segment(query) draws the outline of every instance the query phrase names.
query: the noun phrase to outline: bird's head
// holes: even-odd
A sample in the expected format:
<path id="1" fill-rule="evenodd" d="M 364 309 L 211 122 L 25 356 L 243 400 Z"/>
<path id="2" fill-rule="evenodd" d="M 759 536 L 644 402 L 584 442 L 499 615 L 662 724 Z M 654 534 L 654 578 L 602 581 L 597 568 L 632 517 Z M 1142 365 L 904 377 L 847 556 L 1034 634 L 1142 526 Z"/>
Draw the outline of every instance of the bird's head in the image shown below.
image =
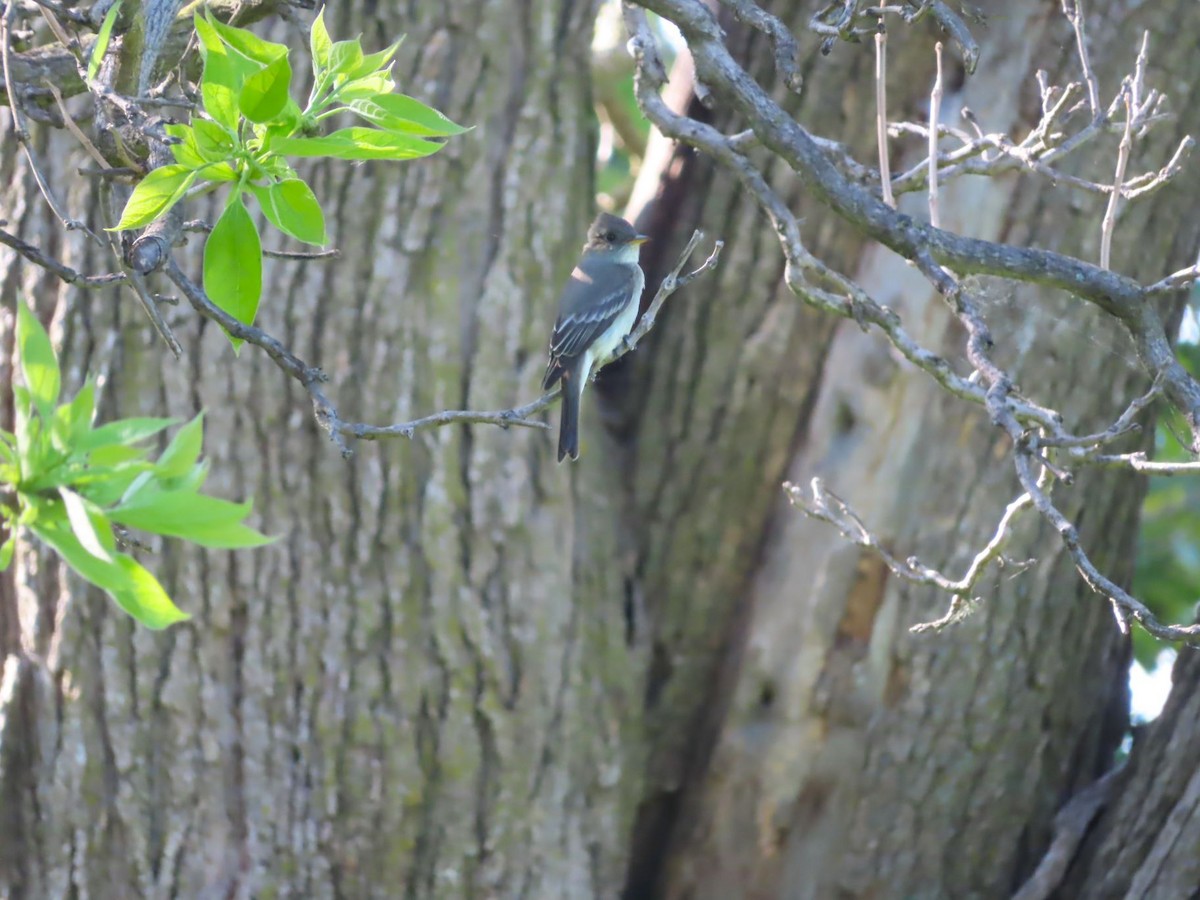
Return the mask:
<path id="1" fill-rule="evenodd" d="M 584 248 L 584 252 L 618 253 L 621 257 L 630 256 L 636 263 L 639 245 L 648 240 L 648 236 L 641 234 L 627 221 L 617 216 L 607 213 L 600 213 L 590 227 Z"/>

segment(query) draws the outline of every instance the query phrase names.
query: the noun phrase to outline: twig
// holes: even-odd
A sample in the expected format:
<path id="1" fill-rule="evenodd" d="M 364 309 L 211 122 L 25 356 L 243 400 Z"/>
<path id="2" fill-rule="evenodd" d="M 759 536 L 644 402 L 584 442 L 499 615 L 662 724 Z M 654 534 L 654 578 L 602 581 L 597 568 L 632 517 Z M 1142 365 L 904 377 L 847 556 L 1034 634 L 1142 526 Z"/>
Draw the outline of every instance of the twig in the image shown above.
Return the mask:
<path id="1" fill-rule="evenodd" d="M 1065 16 L 1072 24 L 1076 38 L 1078 52 L 1085 82 L 1087 87 L 1089 107 L 1094 120 L 1101 116 L 1101 109 L 1099 103 L 1099 91 L 1097 79 L 1091 66 L 1085 33 L 1084 18 L 1082 11 L 1082 0 L 1062 0 L 1062 8 Z"/>
<path id="2" fill-rule="evenodd" d="M 4 244 L 40 267 L 52 273 L 65 282 L 82 288 L 91 289 L 122 283 L 128 280 L 124 274 L 116 273 L 87 276 L 80 273 L 44 253 L 36 247 L 5 231 L 0 228 L 0 244 Z"/>
<path id="3" fill-rule="evenodd" d="M 704 262 L 696 269 L 684 276 L 680 276 L 683 267 L 703 238 L 703 232 L 697 229 L 690 238 L 673 269 L 663 278 L 653 300 L 632 331 L 620 344 L 614 354 L 605 365 L 635 349 L 640 341 L 656 323 L 658 313 L 668 297 L 676 291 L 715 267 L 724 244 L 721 240 L 715 241 L 713 249 Z"/>
<path id="4" fill-rule="evenodd" d="M 697 0 L 638 0 L 639 4 L 674 22 L 684 34 L 699 72 L 740 115 L 744 116 L 765 148 L 776 154 L 799 175 L 812 197 L 824 204 L 866 235 L 912 261 L 923 253 L 962 274 L 989 274 L 1060 289 L 1092 303 L 1119 320 L 1132 337 L 1140 359 L 1152 376 L 1162 376 L 1166 397 L 1186 416 L 1195 447 L 1200 448 L 1200 385 L 1177 360 L 1158 310 L 1146 302 L 1144 288 L 1133 280 L 1080 260 L 1050 251 L 1015 246 L 951 233 L 903 216 L 842 175 L 799 122 L 780 107 L 731 56 L 716 18 Z"/>
<path id="5" fill-rule="evenodd" d="M 1149 460 L 1143 451 L 1126 454 L 1085 456 L 1080 460 L 1082 464 L 1111 468 L 1129 469 L 1146 475 L 1167 477 L 1180 476 L 1200 476 L 1200 461 L 1179 461 Z"/>
<path id="6" fill-rule="evenodd" d="M 782 487 L 790 502 L 811 517 L 831 524 L 852 542 L 876 553 L 896 576 L 912 583 L 935 587 L 952 595 L 954 601 L 951 612 L 956 620 L 965 609 L 963 602 L 974 604 L 970 594 L 992 565 L 1001 562 L 1004 548 L 1010 540 L 1013 524 L 1020 513 L 1031 505 L 1031 497 L 1024 493 L 1008 505 L 987 545 L 975 555 L 962 577 L 954 579 L 910 556 L 902 562 L 886 550 L 882 541 L 871 532 L 847 503 L 827 488 L 820 478 L 813 478 L 809 486 L 810 494 L 791 482 L 785 482 Z M 940 620 L 936 623 L 924 623 L 913 626 L 912 631 L 919 632 L 944 625 L 948 621 Z"/>
<path id="7" fill-rule="evenodd" d="M 313 251 L 263 250 L 263 255 L 268 257 L 300 261 L 340 258 L 340 250 L 333 248 L 327 250 Z M 196 219 L 184 221 L 180 229 L 182 232 L 207 233 L 212 231 L 213 225 L 207 221 Z"/>
<path id="8" fill-rule="evenodd" d="M 497 411 L 447 410 L 410 421 L 388 425 L 379 425 L 343 421 L 321 387 L 329 379 L 320 368 L 308 364 L 277 339 L 257 327 L 245 325 L 212 303 L 204 291 L 184 274 L 171 256 L 164 265 L 167 277 L 177 285 L 197 312 L 220 325 L 231 335 L 262 349 L 281 370 L 298 381 L 310 395 L 316 420 L 339 448 L 344 458 L 353 453 L 346 441 L 347 437 L 369 440 L 390 437 L 413 438 L 418 430 L 456 424 L 489 424 L 506 428 L 514 426 L 548 430 L 548 424 L 531 417 L 551 405 L 561 395 L 559 386 L 523 406 Z M 653 325 L 655 317 L 666 299 L 678 289 L 714 267 L 721 247 L 720 241 L 702 265 L 685 276 L 678 276 L 691 252 L 703 236 L 696 231 L 676 266 L 664 280 L 642 320 L 605 365 L 630 352 Z"/>
<path id="9" fill-rule="evenodd" d="M 340 257 L 340 249 L 333 248 L 328 250 L 310 251 L 295 251 L 263 249 L 263 255 L 269 257 L 297 261 L 305 261 L 335 259 Z"/>
<path id="10" fill-rule="evenodd" d="M 938 129 L 943 91 L 942 42 L 935 43 L 936 75 L 930 99 L 929 133 L 928 200 L 931 224 L 935 227 L 940 227 L 938 177 Z"/>
<path id="11" fill-rule="evenodd" d="M 73 24 L 91 29 L 96 28 L 86 13 L 65 6 L 56 0 L 32 0 L 35 4 L 43 9 L 51 12 L 58 17 L 72 22 Z"/>
<path id="12" fill-rule="evenodd" d="M 637 65 L 636 94 L 643 111 L 663 132 L 706 151 L 736 174 L 773 222 L 786 259 L 785 279 L 792 291 L 814 305 L 884 328 L 894 345 L 942 383 L 955 386 L 963 396 L 982 401 L 991 418 L 1012 440 L 1014 466 L 1024 493 L 1011 513 L 1031 504 L 1058 532 L 1084 582 L 1110 600 L 1121 628 L 1136 619 L 1151 633 L 1170 640 L 1191 641 L 1200 637 L 1200 626 L 1162 625 L 1142 603 L 1098 571 L 1080 545 L 1076 529 L 1050 500 L 1047 489 L 1052 477 L 1067 483 L 1072 473 L 1051 461 L 1041 450 L 1041 436 L 1022 425 L 1023 417 L 1045 424 L 1045 446 L 1072 447 L 1077 440 L 1063 431 L 1061 415 L 1023 400 L 1015 394 L 1012 378 L 990 358 L 993 342 L 976 297 L 951 272 L 992 274 L 1060 288 L 1090 301 L 1122 322 L 1133 338 L 1142 361 L 1168 399 L 1188 417 L 1195 441 L 1200 442 L 1200 387 L 1176 359 L 1158 313 L 1140 285 L 1086 262 L 1050 252 L 967 238 L 904 217 L 843 176 L 805 129 L 783 110 L 731 57 L 713 14 L 698 0 L 637 0 L 641 4 L 680 26 L 701 76 L 748 121 L 757 143 L 788 163 L 814 195 L 864 233 L 909 259 L 938 291 L 967 332 L 966 355 L 976 374 L 965 381 L 928 350 L 896 340 L 903 334 L 894 315 L 873 302 L 856 284 L 826 267 L 803 247 L 796 218 L 767 183 L 760 169 L 738 151 L 752 142 L 739 135 L 737 145 L 710 125 L 672 112 L 659 95 L 666 75 L 644 15 L 626 5 L 626 20 Z M 878 543 L 842 503 L 831 516 L 854 539 L 877 548 Z M 890 566 L 934 585 L 940 573 L 886 556 Z M 1131 428 L 1139 404 L 1135 402 L 1109 430 L 1114 436 Z M 1132 118 L 1154 109 L 1149 102 L 1133 110 Z M 1057 102 L 1045 95 L 1044 107 L 1054 109 Z M 958 616 L 964 607 L 961 601 L 950 612 Z M 962 585 L 945 578 L 952 591 Z M 996 550 L 990 543 L 982 559 Z"/>
<path id="13" fill-rule="evenodd" d="M 158 334 L 166 343 L 174 356 L 178 361 L 182 356 L 182 348 L 172 331 L 165 321 L 159 309 L 158 304 L 145 285 L 144 275 L 130 268 L 130 282 L 138 299 Z"/>
<path id="14" fill-rule="evenodd" d="M 1154 295 L 1172 292 L 1186 288 L 1200 280 L 1200 263 L 1183 269 L 1169 275 L 1146 288 L 1147 295 Z"/>
<path id="15" fill-rule="evenodd" d="M 87 136 L 79 127 L 72 118 L 66 106 L 65 101 L 57 87 L 47 79 L 44 83 L 52 94 L 62 114 L 64 125 L 80 143 L 88 154 L 95 160 L 102 170 L 112 169 L 108 162 Z"/>
<path id="16" fill-rule="evenodd" d="M 782 77 L 786 87 L 795 93 L 800 93 L 803 85 L 803 78 L 799 70 L 798 56 L 799 52 L 797 41 L 786 26 L 777 18 L 766 13 L 754 3 L 749 0 L 721 0 L 722 4 L 730 8 L 739 21 L 758 30 L 767 36 L 772 44 L 776 69 Z"/>
<path id="17" fill-rule="evenodd" d="M 887 38 L 881 17 L 875 37 L 876 54 L 875 59 L 876 111 L 877 139 L 883 202 L 888 206 L 894 208 L 896 204 L 892 191 L 887 136 L 886 85 L 886 50 Z"/>
<path id="18" fill-rule="evenodd" d="M 82 222 L 66 214 L 55 199 L 30 147 L 30 137 L 24 126 L 22 115 L 23 110 L 13 86 L 10 63 L 10 38 L 11 20 L 14 14 L 15 4 L 9 1 L 0 15 L 0 56 L 13 124 L 14 134 L 22 148 L 39 189 L 51 210 L 67 230 L 81 230 L 99 243 L 99 238 Z"/>
<path id="19" fill-rule="evenodd" d="M 1127 92 L 1125 101 L 1126 107 L 1126 118 L 1124 134 L 1119 144 L 1117 162 L 1112 191 L 1109 195 L 1105 213 L 1102 220 L 1100 259 L 1100 268 L 1109 269 L 1111 261 L 1111 249 L 1116 219 L 1117 208 L 1120 201 L 1121 189 L 1132 146 L 1133 101 Z"/>

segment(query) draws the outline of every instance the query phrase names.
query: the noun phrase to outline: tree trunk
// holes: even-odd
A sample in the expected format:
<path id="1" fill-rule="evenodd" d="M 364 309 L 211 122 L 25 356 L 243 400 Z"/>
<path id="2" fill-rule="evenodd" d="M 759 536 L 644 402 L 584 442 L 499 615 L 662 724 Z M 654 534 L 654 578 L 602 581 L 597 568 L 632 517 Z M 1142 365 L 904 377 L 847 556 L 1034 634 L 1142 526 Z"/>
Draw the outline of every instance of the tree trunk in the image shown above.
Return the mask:
<path id="1" fill-rule="evenodd" d="M 46 555 L 25 548 L 0 586 L 0 884 L 11 896 L 596 897 L 651 897 L 1004 896 L 1033 871 L 1060 803 L 1109 767 L 1124 726 L 1126 649 L 1106 605 L 1081 585 L 1053 533 L 1027 516 L 1013 554 L 1042 560 L 1031 572 L 994 579 L 973 619 L 943 634 L 910 636 L 908 625 L 939 615 L 946 599 L 893 582 L 878 561 L 782 503 L 778 482 L 821 475 L 903 554 L 958 571 L 1016 493 L 999 431 L 891 358 L 882 340 L 810 312 L 782 288 L 776 237 L 727 175 L 691 156 L 653 213 L 659 269 L 697 223 L 730 242 L 718 273 L 673 298 L 649 345 L 585 401 L 581 463 L 555 467 L 548 436 L 472 425 L 419 433 L 413 441 L 360 444 L 345 462 L 313 422 L 305 393 L 251 347 L 235 358 L 223 336 L 181 307 L 171 319 L 187 354 L 176 364 L 126 293 L 70 290 L 23 262 L 0 273 L 5 366 L 18 287 L 53 321 L 75 387 L 85 370 L 106 373 L 102 416 L 206 412 L 212 493 L 255 497 L 260 526 L 281 540 L 259 552 L 202 551 L 169 543 L 143 560 L 194 619 L 161 634 L 144 631 Z M 399 86 L 475 129 L 426 162 L 313 169 L 341 258 L 333 263 L 268 262 L 261 324 L 331 375 L 330 391 L 344 416 L 386 424 L 448 407 L 499 408 L 535 397 L 557 291 L 574 260 L 592 205 L 593 121 L 586 61 L 595 4 L 569 0 L 457 0 L 392 7 L 360 0 L 330 6 L 330 32 L 380 46 L 407 30 L 397 69 Z M 1080 431 L 1107 423 L 1146 382 L 1122 337 L 1071 298 L 987 284 L 998 351 L 1030 393 L 1059 405 Z M 1070 31 L 1053 7 L 992 1 L 979 70 L 960 96 L 992 131 L 1029 123 L 1033 68 L 1076 78 Z M 1037 181 L 956 182 L 943 198 L 945 226 L 1096 257 L 1100 204 Z M 1166 87 L 1176 110 L 1191 110 L 1200 14 L 1185 0 L 1134 10 L 1098 0 L 1087 6 L 1096 69 L 1107 92 L 1131 65 L 1141 28 L 1153 30 L 1149 83 Z M 961 365 L 962 336 L 918 275 L 792 191 L 811 247 L 898 310 L 911 330 Z M 1191 178 L 1129 208 L 1118 225 L 1115 269 L 1153 279 L 1195 257 L 1200 184 Z M 874 157 L 870 52 L 839 46 L 831 58 L 806 55 L 806 92 L 793 106 L 806 124 Z M 1059 496 L 1105 571 L 1128 578 L 1141 488 L 1127 477 L 1087 475 Z M 1185 879 L 1187 827 L 1134 843 L 1138 811 L 1122 792 L 1069 876 L 1092 885 L 1122 846 L 1130 885 L 1151 861 Z M 65 240 L 9 140 L 1 157 L 7 227 L 85 272 L 113 268 L 94 245 Z M 1159 790 L 1162 809 L 1188 810 L 1189 749 L 1171 741 L 1195 715 L 1180 696 L 1130 759 L 1127 790 Z M 893 31 L 892 114 L 917 111 L 932 74 L 929 35 Z M 95 205 L 56 133 L 39 155 L 77 215 Z M 1138 159 L 1155 166 L 1195 115 L 1155 131 Z M 1082 170 L 1111 175 L 1115 141 L 1098 144 Z M 743 57 L 770 60 L 759 37 L 730 29 Z"/>
<path id="2" fill-rule="evenodd" d="M 597 492 L 598 446 L 581 468 L 554 465 L 552 440 L 539 430 L 460 427 L 421 432 L 412 440 L 361 444 L 346 462 L 315 424 L 304 391 L 251 346 L 235 357 L 223 335 L 181 306 L 170 319 L 187 352 L 178 364 L 157 340 L 128 292 L 78 293 L 23 262 L 5 269 L 4 313 L 9 330 L 18 286 L 55 322 L 76 387 L 84 368 L 107 373 L 102 416 L 207 412 L 208 490 L 223 497 L 254 496 L 260 526 L 280 541 L 256 552 L 207 552 L 169 542 L 145 561 L 193 620 L 159 635 L 147 632 L 40 554 L 23 553 L 16 582 L 31 611 L 17 629 L 12 596 L 4 596 L 6 677 L 0 717 L 1 881 L 14 896 L 537 896 L 597 894 L 619 881 L 625 851 L 619 752 L 637 673 L 623 641 L 622 583 L 611 561 L 616 519 Z M 446 408 L 503 408 L 536 397 L 556 298 L 593 212 L 594 118 L 587 65 L 595 3 L 456 1 L 399 6 L 366 2 L 330 4 L 326 20 L 335 39 L 362 32 L 368 49 L 408 32 L 396 69 L 399 86 L 475 129 L 429 160 L 409 164 L 319 165 L 308 171 L 342 257 L 334 263 L 267 262 L 261 325 L 331 375 L 330 392 L 345 418 L 388 424 Z M 103 252 L 63 237 L 7 136 L 4 171 L 15 178 L 2 214 L 23 236 L 87 272 L 112 270 Z M 75 176 L 68 135 L 39 136 L 50 181 L 99 230 L 95 201 Z M 183 265 L 198 276 L 198 254 L 188 253 Z"/>
<path id="3" fill-rule="evenodd" d="M 1055 532 L 1031 515 L 1022 520 L 1010 555 L 1040 559 L 1023 575 L 1003 570 L 979 588 L 984 600 L 966 623 L 937 634 L 909 634 L 910 625 L 940 617 L 949 598 L 896 581 L 879 558 L 786 505 L 777 485 L 821 477 L 855 508 L 893 552 L 960 574 L 1017 493 L 1006 438 L 983 413 L 943 394 L 926 375 L 896 359 L 883 339 L 842 321 L 829 339 L 830 323 L 803 310 L 779 283 L 779 251 L 752 202 L 707 162 L 692 161 L 669 193 L 690 199 L 655 219 L 675 223 L 677 244 L 698 221 L 732 242 L 717 277 L 674 306 L 633 381 L 650 385 L 626 405 L 638 436 L 631 498 L 652 653 L 647 714 L 655 721 L 626 888 L 628 898 L 1006 897 L 1032 872 L 1047 846 L 1056 809 L 1110 767 L 1127 721 L 1128 642 L 1118 635 L 1109 606 L 1082 584 Z M 1078 433 L 1102 428 L 1148 385 L 1127 339 L 1090 307 L 1060 294 L 979 280 L 1001 359 L 1027 393 L 1061 410 Z M 1053 4 L 985 2 L 979 71 L 966 79 L 951 66 L 942 120 L 956 124 L 962 106 L 974 109 L 985 131 L 1025 133 L 1039 117 L 1034 69 L 1048 68 L 1053 84 L 1080 79 L 1071 28 Z M 1200 31 L 1195 3 L 1160 4 L 1131 11 L 1120 3 L 1086 5 L 1092 57 L 1106 102 L 1132 64 L 1143 29 L 1151 30 L 1149 82 L 1168 88 L 1179 119 L 1138 147 L 1139 171 L 1162 165 L 1184 134 L 1196 131 L 1194 38 Z M 943 188 L 942 223 L 951 230 L 1097 258 L 1103 200 L 1030 178 L 964 179 Z M 963 331 L 917 271 L 878 245 L 867 245 L 792 187 L 790 204 L 805 215 L 808 248 L 854 275 L 875 298 L 899 312 L 910 332 L 966 372 Z M 874 160 L 873 47 L 838 45 L 829 59 L 817 56 L 807 36 L 804 94 L 790 106 L 811 131 L 847 142 L 861 161 Z M 1200 230 L 1194 211 L 1200 180 L 1189 177 L 1121 214 L 1113 266 L 1149 281 L 1194 261 Z M 1055 493 L 1102 570 L 1128 583 L 1143 483 L 1131 476 L 1087 472 Z M 890 118 L 926 120 L 933 73 L 932 34 L 897 27 L 891 31 L 888 80 Z M 763 35 L 726 23 L 739 56 L 770 82 L 772 53 Z M 1116 135 L 1082 153 L 1076 169 L 1091 178 L 1112 180 Z M 893 172 L 918 160 L 924 148 L 913 139 L 892 141 Z M 801 36 L 813 5 L 771 4 Z M 1195 859 L 1200 848 L 1191 834 L 1170 859 Z M 729 134 L 745 127 L 718 108 L 716 124 Z M 910 194 L 901 209 L 924 217 L 925 197 Z M 768 173 L 786 191 L 792 180 L 778 163 Z M 1114 855 L 1098 849 L 1096 879 Z"/>

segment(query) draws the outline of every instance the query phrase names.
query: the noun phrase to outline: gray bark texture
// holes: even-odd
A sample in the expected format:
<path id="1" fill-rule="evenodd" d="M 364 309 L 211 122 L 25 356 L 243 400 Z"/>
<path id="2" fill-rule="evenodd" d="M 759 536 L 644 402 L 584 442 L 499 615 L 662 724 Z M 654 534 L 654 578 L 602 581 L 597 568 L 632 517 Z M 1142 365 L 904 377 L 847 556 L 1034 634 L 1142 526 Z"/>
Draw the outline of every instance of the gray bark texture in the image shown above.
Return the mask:
<path id="1" fill-rule="evenodd" d="M 13 309 L 23 291 L 61 344 L 70 389 L 89 371 L 105 376 L 101 416 L 206 414 L 211 493 L 255 499 L 259 526 L 281 539 L 263 551 L 228 553 L 165 543 L 142 559 L 194 619 L 160 634 L 143 630 L 38 549 L 24 546 L 0 587 L 0 897 L 771 898 L 1010 897 L 1052 843 L 1055 811 L 1111 767 L 1127 718 L 1127 647 L 1106 604 L 1081 583 L 1053 531 L 1027 515 L 1011 554 L 1040 560 L 1030 571 L 993 578 L 974 617 L 944 633 L 911 635 L 908 626 L 940 615 L 947 599 L 894 581 L 879 561 L 786 505 L 778 484 L 823 476 L 893 548 L 958 573 L 1016 493 L 1005 438 L 987 420 L 894 359 L 884 340 L 805 309 L 782 285 L 778 241 L 750 199 L 708 161 L 679 152 L 640 223 L 656 235 L 644 258 L 652 283 L 696 226 L 729 242 L 718 271 L 672 298 L 641 351 L 604 374 L 585 404 L 580 464 L 555 466 L 552 437 L 530 430 L 458 425 L 391 442 L 361 443 L 346 462 L 314 423 L 306 394 L 250 346 L 238 355 L 184 305 L 167 313 L 186 354 L 174 362 L 127 292 L 76 290 L 0 250 L 0 384 L 10 382 Z M 445 408 L 501 409 L 535 397 L 556 297 L 592 212 L 593 113 L 587 61 L 596 4 L 579 0 L 451 0 L 393 5 L 350 0 L 326 11 L 335 38 L 361 32 L 369 49 L 408 33 L 396 70 L 400 87 L 475 129 L 425 162 L 312 168 L 340 260 L 268 263 L 260 323 L 328 374 L 343 417 L 388 424 Z M 1198 665 L 1183 653 L 1168 710 L 1136 743 L 1111 797 L 1067 871 L 1061 897 L 1179 897 L 1196 890 Z M 1060 408 L 1078 432 L 1105 426 L 1147 385 L 1126 339 L 1094 310 L 1066 296 L 981 281 L 998 352 L 1027 393 Z M 946 108 L 972 107 L 987 131 L 1021 131 L 1037 119 L 1036 68 L 1060 83 L 1078 77 L 1072 34 L 1055 3 L 987 0 L 978 74 L 951 81 Z M 1095 0 L 1086 6 L 1096 73 L 1109 96 L 1151 30 L 1150 83 L 1169 91 L 1177 117 L 1139 145 L 1138 164 L 1157 168 L 1184 133 L 1198 133 L 1200 9 L 1193 0 L 1140 4 Z M 1097 258 L 1103 201 L 1016 176 L 944 187 L 943 226 Z M 789 188 L 810 248 L 897 310 L 912 333 L 962 366 L 963 333 L 918 273 Z M 1113 268 L 1149 282 L 1192 261 L 1200 238 L 1200 180 L 1192 174 L 1125 210 L 1117 226 Z M 866 45 L 819 56 L 804 38 L 806 90 L 791 105 L 808 127 L 874 159 L 873 56 Z M 1102 569 L 1128 583 L 1143 485 L 1126 474 L 1087 473 L 1056 494 Z M 60 230 L 7 132 L 0 157 L 5 227 L 83 272 L 112 271 L 106 250 Z M 891 117 L 924 119 L 934 34 L 892 30 Z M 64 133 L 38 132 L 39 158 L 70 209 L 99 229 L 99 207 Z M 769 81 L 770 51 L 762 36 L 730 25 L 730 44 Z M 1116 136 L 1081 155 L 1078 172 L 1111 178 Z M 799 34 L 816 5 L 772 2 Z M 708 115 L 729 132 L 744 127 L 719 109 Z M 198 239 L 180 259 L 199 277 Z M 894 164 L 922 149 L 896 140 Z M 12 421 L 7 389 L 0 391 L 0 425 Z M 767 176 L 787 187 L 790 173 L 774 162 Z"/>

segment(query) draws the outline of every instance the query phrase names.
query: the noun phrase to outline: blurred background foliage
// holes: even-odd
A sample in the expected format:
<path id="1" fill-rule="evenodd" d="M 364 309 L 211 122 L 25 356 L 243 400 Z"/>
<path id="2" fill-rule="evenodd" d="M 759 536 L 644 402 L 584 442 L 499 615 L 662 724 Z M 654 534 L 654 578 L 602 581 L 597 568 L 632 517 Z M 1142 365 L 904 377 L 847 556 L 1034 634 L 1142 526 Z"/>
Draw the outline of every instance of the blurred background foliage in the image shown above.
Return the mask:
<path id="1" fill-rule="evenodd" d="M 1148 604 L 1157 616 L 1166 621 L 1189 622 L 1195 618 L 1196 605 L 1200 598 L 1200 479 L 1187 477 L 1154 477 L 1151 481 L 1143 507 L 1133 591 Z M 1187 430 L 1178 412 L 1164 410 L 1159 417 L 1155 445 L 1155 459 L 1185 461 L 1193 459 L 1181 439 Z M 1195 313 L 1200 304 L 1200 289 L 1196 289 L 1178 350 L 1181 361 L 1193 375 L 1200 375 L 1200 334 Z M 1175 655 L 1168 646 L 1139 629 L 1133 631 L 1135 660 L 1147 669 L 1170 664 Z"/>

